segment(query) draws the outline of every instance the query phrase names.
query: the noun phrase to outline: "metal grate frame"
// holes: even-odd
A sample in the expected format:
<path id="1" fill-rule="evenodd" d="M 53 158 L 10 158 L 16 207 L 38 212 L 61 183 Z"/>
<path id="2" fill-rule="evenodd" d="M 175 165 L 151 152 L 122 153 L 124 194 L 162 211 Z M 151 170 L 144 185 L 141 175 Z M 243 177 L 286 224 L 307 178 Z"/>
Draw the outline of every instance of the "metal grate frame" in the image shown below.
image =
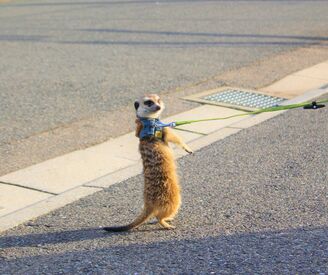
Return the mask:
<path id="1" fill-rule="evenodd" d="M 286 98 L 277 97 L 260 93 L 255 91 L 252 91 L 238 88 L 222 87 L 224 88 L 209 91 L 198 94 L 191 96 L 185 97 L 185 99 L 202 103 L 211 104 L 243 110 L 250 111 L 276 106 L 283 102 Z"/>

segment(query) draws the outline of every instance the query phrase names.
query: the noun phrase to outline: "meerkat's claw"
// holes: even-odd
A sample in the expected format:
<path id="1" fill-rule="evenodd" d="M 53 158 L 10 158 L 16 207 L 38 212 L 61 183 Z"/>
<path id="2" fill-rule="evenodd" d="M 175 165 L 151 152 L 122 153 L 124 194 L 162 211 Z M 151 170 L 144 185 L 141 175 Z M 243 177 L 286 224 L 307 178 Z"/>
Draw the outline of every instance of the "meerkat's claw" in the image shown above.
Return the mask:
<path id="1" fill-rule="evenodd" d="M 177 227 L 171 225 L 170 226 L 165 228 L 167 230 L 173 230 Z"/>
<path id="2" fill-rule="evenodd" d="M 161 220 L 160 222 L 159 220 L 160 225 L 165 229 L 170 230 L 175 229 L 175 226 L 168 224 L 165 220 Z"/>
<path id="3" fill-rule="evenodd" d="M 184 150 L 190 154 L 194 153 L 193 152 L 187 145 L 186 147 L 185 145 Z"/>
<path id="4" fill-rule="evenodd" d="M 174 230 L 176 227 L 172 225 L 170 225 L 165 227 L 162 229 L 169 230 Z"/>

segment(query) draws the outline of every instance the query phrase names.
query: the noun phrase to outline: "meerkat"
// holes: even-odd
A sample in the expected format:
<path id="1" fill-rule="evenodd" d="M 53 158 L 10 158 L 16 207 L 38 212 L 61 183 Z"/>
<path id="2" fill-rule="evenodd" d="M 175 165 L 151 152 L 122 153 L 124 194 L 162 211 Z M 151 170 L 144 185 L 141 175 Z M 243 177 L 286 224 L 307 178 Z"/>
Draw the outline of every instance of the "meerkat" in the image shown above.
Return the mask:
<path id="1" fill-rule="evenodd" d="M 175 227 L 168 223 L 173 220 L 180 207 L 181 201 L 180 188 L 173 153 L 168 144 L 170 142 L 179 146 L 189 153 L 193 152 L 169 127 L 158 127 L 159 118 L 165 107 L 163 102 L 157 94 L 149 94 L 134 102 L 137 116 L 135 133 L 139 140 L 139 151 L 143 162 L 144 184 L 144 205 L 142 213 L 131 223 L 123 226 L 105 227 L 103 229 L 110 232 L 127 231 L 136 228 L 146 222 L 151 218 L 155 217 L 161 226 L 166 229 L 174 229 Z"/>

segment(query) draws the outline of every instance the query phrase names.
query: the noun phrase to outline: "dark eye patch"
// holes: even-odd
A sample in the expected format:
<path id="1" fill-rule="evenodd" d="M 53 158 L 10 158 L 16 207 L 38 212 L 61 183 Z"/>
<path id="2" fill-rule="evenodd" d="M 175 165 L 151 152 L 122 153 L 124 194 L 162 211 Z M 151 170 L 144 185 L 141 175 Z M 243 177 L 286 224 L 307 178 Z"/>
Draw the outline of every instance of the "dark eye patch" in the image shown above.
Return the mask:
<path id="1" fill-rule="evenodd" d="M 149 107 L 153 105 L 154 103 L 154 102 L 150 100 L 146 100 L 145 102 L 144 100 L 144 105 L 149 106 Z"/>

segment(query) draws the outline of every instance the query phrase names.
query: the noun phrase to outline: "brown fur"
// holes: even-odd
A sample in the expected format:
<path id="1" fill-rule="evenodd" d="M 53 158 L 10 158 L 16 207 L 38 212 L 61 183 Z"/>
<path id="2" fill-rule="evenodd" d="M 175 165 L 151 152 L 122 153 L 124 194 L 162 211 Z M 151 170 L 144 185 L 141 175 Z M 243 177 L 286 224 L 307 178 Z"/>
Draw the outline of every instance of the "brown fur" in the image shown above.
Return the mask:
<path id="1" fill-rule="evenodd" d="M 140 140 L 139 146 L 139 150 L 141 154 L 143 164 L 144 180 L 144 206 L 143 211 L 137 219 L 131 223 L 125 226 L 113 227 L 106 227 L 105 230 L 110 231 L 124 231 L 136 228 L 151 218 L 156 217 L 161 226 L 167 229 L 173 229 L 174 227 L 167 222 L 171 221 L 174 218 L 178 211 L 181 203 L 180 188 L 176 171 L 176 167 L 172 150 L 169 146 L 169 142 L 174 143 L 190 153 L 192 153 L 191 149 L 169 128 L 163 128 L 163 139 L 161 140 L 154 138 Z M 149 98 L 164 108 L 164 104 L 162 103 L 157 95 L 150 95 L 146 97 Z M 142 127 L 141 122 L 137 118 L 136 123 L 136 135 L 138 138 Z"/>

